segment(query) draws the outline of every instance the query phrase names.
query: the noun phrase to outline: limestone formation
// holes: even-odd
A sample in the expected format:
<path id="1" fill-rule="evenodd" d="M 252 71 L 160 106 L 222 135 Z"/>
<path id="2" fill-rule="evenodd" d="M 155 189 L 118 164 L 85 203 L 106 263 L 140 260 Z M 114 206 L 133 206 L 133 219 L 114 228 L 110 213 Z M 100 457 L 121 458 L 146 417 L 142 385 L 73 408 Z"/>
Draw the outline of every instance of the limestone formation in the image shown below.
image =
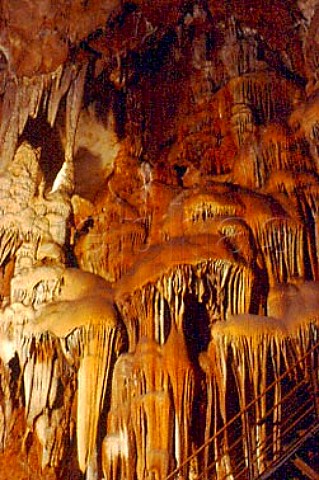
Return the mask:
<path id="1" fill-rule="evenodd" d="M 287 389 L 291 388 L 291 404 L 298 403 L 297 384 L 300 378 L 311 385 L 313 399 L 318 395 L 319 287 L 319 4 L 316 0 L 196 1 L 174 0 L 121 2 L 96 0 L 63 2 L 0 0 L 0 480 L 18 479 L 138 480 L 256 478 L 282 456 L 286 425 L 295 436 L 289 411 L 282 406 Z M 241 459 L 244 476 L 238 476 L 236 460 Z M 285 370 L 293 373 L 282 382 Z"/>

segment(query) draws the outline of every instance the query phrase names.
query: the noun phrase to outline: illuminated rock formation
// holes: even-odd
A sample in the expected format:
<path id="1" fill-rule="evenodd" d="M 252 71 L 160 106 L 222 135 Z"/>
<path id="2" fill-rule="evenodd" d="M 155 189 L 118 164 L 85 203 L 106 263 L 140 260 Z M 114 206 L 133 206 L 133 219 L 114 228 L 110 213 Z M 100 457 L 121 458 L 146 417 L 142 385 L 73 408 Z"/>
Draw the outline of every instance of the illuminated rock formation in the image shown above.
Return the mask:
<path id="1" fill-rule="evenodd" d="M 283 444 L 281 426 L 288 414 L 281 406 L 284 390 L 279 382 L 271 395 L 263 396 L 264 390 L 298 360 L 301 374 L 319 388 L 311 370 L 319 361 L 315 354 L 309 365 L 301 359 L 319 340 L 319 169 L 318 23 L 319 7 L 316 0 L 247 2 L 236 1 L 109 1 L 37 2 L 0 1 L 0 478 L 104 480 L 164 480 L 176 467 L 184 479 L 195 479 L 213 464 L 217 480 L 236 478 L 231 442 L 236 441 L 246 469 L 251 468 L 250 448 L 256 451 L 255 473 L 262 474 L 271 460 L 278 458 Z M 224 430 L 210 443 L 210 438 L 236 416 L 238 430 Z M 276 405 L 270 421 L 263 421 L 270 406 Z M 254 408 L 244 413 L 253 400 Z"/>

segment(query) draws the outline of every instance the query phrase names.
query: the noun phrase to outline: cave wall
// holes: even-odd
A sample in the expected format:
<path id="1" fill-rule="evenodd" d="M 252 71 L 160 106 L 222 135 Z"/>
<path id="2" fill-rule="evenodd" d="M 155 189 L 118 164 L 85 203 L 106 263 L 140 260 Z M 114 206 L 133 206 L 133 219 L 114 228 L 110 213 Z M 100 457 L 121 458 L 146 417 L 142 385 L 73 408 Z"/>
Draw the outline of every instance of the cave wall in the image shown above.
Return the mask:
<path id="1" fill-rule="evenodd" d="M 0 2 L 0 376 L 0 478 L 32 479 L 127 480 L 163 479 L 178 466 L 185 478 L 195 478 L 214 460 L 217 479 L 234 478 L 227 438 L 183 466 L 187 458 L 273 381 L 317 343 L 319 326 L 319 191 L 318 8 L 315 1 L 147 1 L 123 2 L 109 1 L 37 2 Z M 265 441 L 266 429 L 252 427 L 251 438 L 256 443 Z M 256 422 L 265 415 L 266 404 L 256 403 Z M 273 455 L 277 455 L 279 436 L 275 417 Z M 256 470 L 262 474 L 268 460 L 261 455 Z M 309 366 L 304 365 L 303 375 L 310 376 Z"/>

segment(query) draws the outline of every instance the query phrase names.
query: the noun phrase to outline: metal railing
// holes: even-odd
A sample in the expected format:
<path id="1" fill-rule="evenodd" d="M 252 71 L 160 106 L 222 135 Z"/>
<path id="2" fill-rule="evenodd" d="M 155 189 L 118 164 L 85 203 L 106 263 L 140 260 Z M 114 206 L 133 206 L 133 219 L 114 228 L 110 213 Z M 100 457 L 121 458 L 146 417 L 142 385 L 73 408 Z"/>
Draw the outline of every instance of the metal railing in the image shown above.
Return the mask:
<path id="1" fill-rule="evenodd" d="M 259 395 L 250 402 L 204 443 L 191 455 L 168 475 L 165 480 L 185 480 L 185 472 L 195 460 L 198 466 L 197 473 L 192 475 L 192 480 L 266 480 L 296 452 L 309 437 L 319 432 L 319 341 L 288 368 Z M 256 416 L 256 411 L 262 402 L 268 407 L 260 418 Z M 225 439 L 233 438 L 231 443 L 225 445 Z"/>

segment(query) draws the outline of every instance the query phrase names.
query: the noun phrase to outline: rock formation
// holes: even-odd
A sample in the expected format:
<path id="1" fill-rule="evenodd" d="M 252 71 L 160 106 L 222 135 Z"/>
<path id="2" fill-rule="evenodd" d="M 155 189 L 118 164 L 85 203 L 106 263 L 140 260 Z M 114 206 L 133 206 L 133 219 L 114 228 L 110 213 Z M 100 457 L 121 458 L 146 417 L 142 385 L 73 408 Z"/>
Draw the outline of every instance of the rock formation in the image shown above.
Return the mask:
<path id="1" fill-rule="evenodd" d="M 287 414 L 280 406 L 282 392 L 279 383 L 271 399 L 262 395 L 266 388 L 318 342 L 319 320 L 319 3 L 315 0 L 213 1 L 162 0 L 45 2 L 0 0 L 0 479 L 163 480 L 176 468 L 184 479 L 197 479 L 213 462 L 217 480 L 236 478 L 230 446 L 234 440 L 248 469 L 251 444 L 257 452 L 255 471 L 260 475 L 281 450 L 281 421 Z M 239 416 L 240 432 L 217 434 L 222 426 L 255 400 L 252 417 Z M 300 374 L 309 379 L 319 359 L 314 354 L 312 366 L 301 361 Z M 270 425 L 263 421 L 270 402 L 276 405 Z M 192 457 L 216 433 L 215 442 Z"/>

